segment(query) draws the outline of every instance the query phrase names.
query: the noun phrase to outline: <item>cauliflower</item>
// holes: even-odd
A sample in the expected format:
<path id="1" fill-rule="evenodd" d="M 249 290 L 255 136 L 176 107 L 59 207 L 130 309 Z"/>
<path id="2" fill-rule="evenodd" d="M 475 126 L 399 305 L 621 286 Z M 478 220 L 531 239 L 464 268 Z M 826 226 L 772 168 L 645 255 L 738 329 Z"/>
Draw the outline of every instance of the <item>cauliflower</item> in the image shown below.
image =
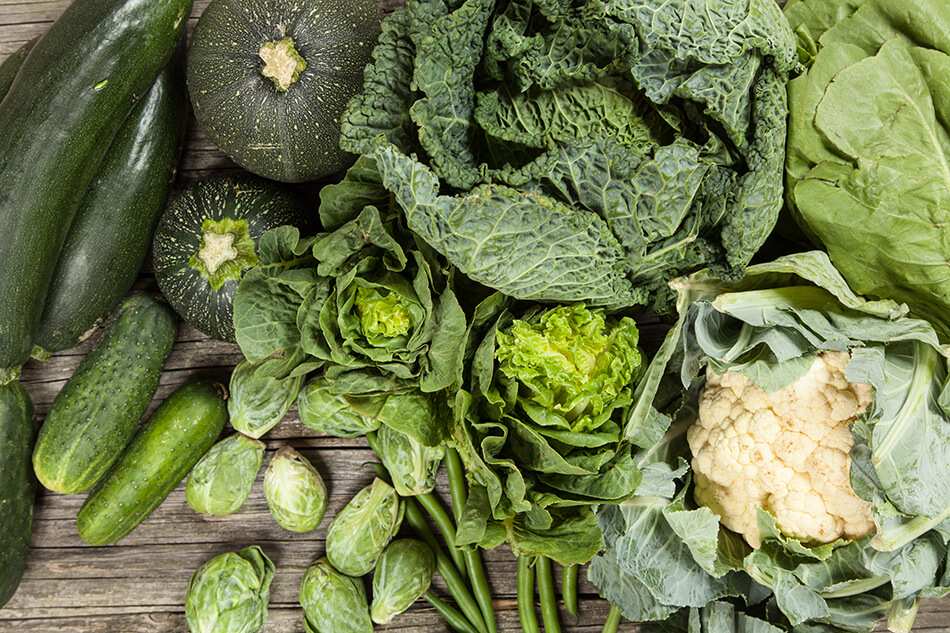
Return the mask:
<path id="1" fill-rule="evenodd" d="M 707 368 L 707 380 L 700 398 L 698 419 L 687 432 L 695 478 L 695 500 L 719 515 L 724 526 L 744 536 L 753 548 L 762 545 L 757 523 L 756 506 L 774 514 L 780 531 L 805 543 L 826 543 L 842 538 L 859 539 L 874 529 L 870 503 L 859 498 L 850 486 L 850 450 L 854 441 L 849 425 L 872 401 L 871 385 L 846 381 L 845 368 L 850 357 L 849 352 L 821 352 L 807 373 L 790 385 L 769 395 L 743 374 L 728 371 L 720 375 Z"/>

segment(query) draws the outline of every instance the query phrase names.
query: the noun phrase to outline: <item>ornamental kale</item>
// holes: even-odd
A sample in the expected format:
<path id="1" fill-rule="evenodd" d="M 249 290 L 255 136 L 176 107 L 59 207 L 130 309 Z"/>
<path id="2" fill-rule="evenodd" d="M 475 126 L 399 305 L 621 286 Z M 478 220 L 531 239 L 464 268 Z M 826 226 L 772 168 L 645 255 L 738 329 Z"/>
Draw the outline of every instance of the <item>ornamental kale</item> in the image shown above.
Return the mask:
<path id="1" fill-rule="evenodd" d="M 341 122 L 343 148 L 377 159 L 381 180 L 404 213 L 408 227 L 472 279 L 518 299 L 618 307 L 647 303 L 651 294 L 669 295 L 665 283 L 677 274 L 707 265 L 722 275 L 737 278 L 772 229 L 781 204 L 786 112 L 784 82 L 795 61 L 795 39 L 775 1 L 677 0 L 666 2 L 595 0 L 556 3 L 549 0 L 410 0 L 387 20 L 365 77 L 364 92 L 352 100 Z"/>

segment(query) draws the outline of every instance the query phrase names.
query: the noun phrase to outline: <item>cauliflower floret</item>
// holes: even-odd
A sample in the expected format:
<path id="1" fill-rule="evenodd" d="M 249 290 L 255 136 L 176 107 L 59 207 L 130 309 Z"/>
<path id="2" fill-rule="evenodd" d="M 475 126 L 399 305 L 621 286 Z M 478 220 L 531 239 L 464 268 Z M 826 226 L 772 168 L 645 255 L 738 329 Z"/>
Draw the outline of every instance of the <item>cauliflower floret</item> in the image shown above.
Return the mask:
<path id="1" fill-rule="evenodd" d="M 841 538 L 858 539 L 868 534 L 874 527 L 870 503 L 859 498 L 850 486 L 850 450 L 854 441 L 849 425 L 872 403 L 871 385 L 846 381 L 845 368 L 850 357 L 848 352 L 831 351 L 818 354 L 810 370 L 786 388 L 769 394 L 738 371 L 717 374 L 707 367 L 707 381 L 700 397 L 698 418 L 686 435 L 692 452 L 696 501 L 719 515 L 724 526 L 742 535 L 753 548 L 761 545 L 755 507 L 760 507 L 775 515 L 780 531 L 805 543 L 827 543 Z"/>

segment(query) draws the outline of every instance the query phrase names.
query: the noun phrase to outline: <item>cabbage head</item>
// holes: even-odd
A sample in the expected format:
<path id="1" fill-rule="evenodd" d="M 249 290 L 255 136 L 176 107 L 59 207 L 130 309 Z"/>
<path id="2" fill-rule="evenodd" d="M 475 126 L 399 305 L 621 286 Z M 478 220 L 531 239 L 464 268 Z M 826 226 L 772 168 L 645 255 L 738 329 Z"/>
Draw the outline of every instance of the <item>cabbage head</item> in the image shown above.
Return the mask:
<path id="1" fill-rule="evenodd" d="M 192 633 L 258 633 L 267 618 L 270 586 L 275 574 L 275 566 L 258 546 L 251 546 L 236 552 L 228 552 L 214 557 L 203 564 L 194 572 L 189 583 L 185 603 L 186 620 Z"/>
<path id="2" fill-rule="evenodd" d="M 645 630 L 701 630 L 691 624 L 703 621 L 732 622 L 740 630 L 869 633 L 885 616 L 892 631 L 910 631 L 919 600 L 950 594 L 950 353 L 931 324 L 908 314 L 907 307 L 890 300 L 871 300 L 854 293 L 823 251 L 809 251 L 750 266 L 743 280 L 729 282 L 705 270 L 675 280 L 679 317 L 643 375 L 624 433 L 638 448 L 633 457 L 644 478 L 630 501 L 597 509 L 606 545 L 603 553 L 592 560 L 588 577 L 629 620 L 666 622 Z M 697 498 L 687 433 L 698 415 L 698 399 L 708 371 L 739 373 L 771 395 L 809 373 L 817 355 L 825 351 L 848 352 L 844 381 L 871 385 L 871 402 L 851 425 L 850 485 L 856 495 L 870 505 L 874 528 L 868 536 L 806 543 L 785 533 L 770 507 L 757 507 L 754 512 L 762 542 L 755 548 L 726 527 L 705 497 Z M 805 494 L 818 513 L 825 509 L 813 474 L 821 476 L 820 459 L 810 460 L 805 441 L 796 477 L 819 492 Z M 735 460 L 772 454 L 771 445 L 739 452 Z M 740 410 L 742 396 L 733 390 Z"/>
<path id="3" fill-rule="evenodd" d="M 591 506 L 619 502 L 631 497 L 641 477 L 632 459 L 630 447 L 622 433 L 634 386 L 642 371 L 636 323 L 629 317 L 609 316 L 604 310 L 576 304 L 547 308 L 536 306 L 516 315 L 507 309 L 500 312 L 474 352 L 472 363 L 471 391 L 459 391 L 454 403 L 455 441 L 470 478 L 470 491 L 456 539 L 462 544 L 474 543 L 489 548 L 508 541 L 516 553 L 548 556 L 564 564 L 584 563 L 600 549 L 601 537 Z"/>
<path id="4" fill-rule="evenodd" d="M 797 35 L 802 58 L 808 63 L 807 71 L 789 82 L 789 138 L 786 165 L 787 195 L 792 216 L 815 245 L 827 251 L 834 264 L 857 294 L 906 303 L 914 314 L 935 324 L 944 337 L 950 335 L 950 245 L 945 234 L 950 215 L 950 110 L 950 18 L 943 0 L 854 0 L 831 2 L 824 0 L 801 0 L 787 4 L 786 14 Z"/>
<path id="5" fill-rule="evenodd" d="M 784 82 L 796 62 L 794 37 L 775 0 L 668 0 L 581 0 L 573 3 L 542 0 L 412 0 L 386 19 L 360 94 L 351 101 L 341 120 L 343 148 L 375 159 L 383 183 L 405 215 L 407 226 L 463 273 L 482 284 L 519 299 L 557 303 L 583 302 L 616 308 L 645 303 L 675 275 L 707 265 L 737 277 L 771 231 L 781 206 L 786 114 Z"/>

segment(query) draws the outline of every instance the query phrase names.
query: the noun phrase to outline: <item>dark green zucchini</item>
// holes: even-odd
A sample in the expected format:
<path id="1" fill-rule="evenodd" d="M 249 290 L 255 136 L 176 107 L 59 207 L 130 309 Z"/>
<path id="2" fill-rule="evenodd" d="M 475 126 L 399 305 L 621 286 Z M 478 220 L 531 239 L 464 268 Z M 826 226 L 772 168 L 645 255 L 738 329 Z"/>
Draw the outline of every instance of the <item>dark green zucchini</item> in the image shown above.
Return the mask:
<path id="1" fill-rule="evenodd" d="M 93 546 L 112 543 L 128 534 L 154 511 L 217 440 L 227 420 L 225 389 L 221 384 L 208 381 L 199 381 L 183 385 L 174 391 L 147 420 L 106 476 L 92 491 L 78 513 L 77 525 L 80 536 Z"/>
<path id="2" fill-rule="evenodd" d="M 3 99 L 13 82 L 20 68 L 36 41 L 35 38 L 25 43 L 16 51 L 8 56 L 0 65 L 0 102 Z"/>
<path id="3" fill-rule="evenodd" d="M 104 328 L 102 335 L 57 395 L 40 430 L 32 457 L 34 471 L 40 483 L 50 490 L 68 494 L 80 492 L 94 486 L 116 460 L 134 433 L 153 398 L 177 332 L 177 317 L 164 301 L 146 294 L 135 294 L 124 301 Z"/>
<path id="4" fill-rule="evenodd" d="M 74 0 L 34 46 L 0 106 L 0 224 L 4 228 L 0 245 L 0 369 L 7 378 L 29 358 L 50 281 L 72 219 L 110 143 L 137 100 L 144 95 L 171 56 L 190 15 L 191 0 Z"/>
<path id="5" fill-rule="evenodd" d="M 30 457 L 36 432 L 33 416 L 34 410 L 30 396 L 17 380 L 0 385 L 0 607 L 6 604 L 17 589 L 25 567 L 32 529 L 35 488 L 35 482 L 30 462 Z"/>
<path id="6" fill-rule="evenodd" d="M 35 340 L 34 357 L 45 358 L 51 352 L 72 348 L 93 332 L 98 324 L 113 310 L 134 282 L 146 257 L 155 227 L 167 202 L 177 167 L 184 133 L 188 100 L 184 80 L 184 41 L 182 37 L 178 51 L 143 98 L 135 107 L 113 141 L 76 214 L 59 257 L 46 299 Z"/>
<path id="7" fill-rule="evenodd" d="M 233 320 L 233 302 L 241 277 L 258 262 L 258 242 L 266 231 L 281 225 L 294 225 L 306 233 L 315 224 L 316 212 L 285 187 L 273 182 L 247 174 L 210 176 L 193 184 L 169 205 L 155 230 L 152 255 L 155 277 L 164 296 L 183 319 L 194 327 L 216 339 L 235 343 Z"/>

